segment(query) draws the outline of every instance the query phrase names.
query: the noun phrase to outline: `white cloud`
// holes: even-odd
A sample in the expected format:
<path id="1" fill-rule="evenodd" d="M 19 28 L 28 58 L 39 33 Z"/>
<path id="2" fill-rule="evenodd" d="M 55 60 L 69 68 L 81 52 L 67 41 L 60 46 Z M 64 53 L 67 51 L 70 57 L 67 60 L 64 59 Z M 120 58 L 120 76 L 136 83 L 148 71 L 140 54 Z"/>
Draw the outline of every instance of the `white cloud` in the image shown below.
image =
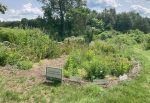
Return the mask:
<path id="1" fill-rule="evenodd" d="M 144 16 L 149 16 L 150 18 L 150 8 L 147 8 L 140 5 L 132 5 L 131 8 L 131 10 L 135 11 L 143 15 Z"/>
<path id="2" fill-rule="evenodd" d="M 42 10 L 36 7 L 32 7 L 34 6 L 30 3 L 23 5 L 23 8 L 22 13 L 26 13 L 24 14 L 29 13 L 36 15 L 42 15 L 44 13 L 41 11 Z"/>
<path id="3" fill-rule="evenodd" d="M 3 19 L 4 21 L 8 21 L 21 20 L 22 18 L 26 18 L 31 19 L 35 18 L 39 16 L 42 16 L 43 14 L 43 10 L 42 12 L 41 8 L 36 7 L 32 7 L 34 6 L 30 3 L 26 3 L 28 4 L 24 4 L 20 10 L 13 9 L 9 9 L 6 13 L 5 16 L 6 14 L 5 18 L 0 18 Z"/>
<path id="4" fill-rule="evenodd" d="M 93 7 L 95 5 L 99 6 L 112 7 L 116 8 L 117 7 L 121 4 L 118 3 L 118 0 L 88 0 L 88 3 L 92 5 L 93 3 Z"/>
<path id="5" fill-rule="evenodd" d="M 96 3 L 99 3 L 97 4 L 102 3 L 106 4 L 106 6 L 117 7 L 118 7 L 118 4 L 117 0 L 97 0 Z"/>
<path id="6" fill-rule="evenodd" d="M 120 5 L 119 0 L 87 0 L 87 4 L 90 9 L 95 10 L 99 12 L 100 12 L 105 8 L 117 8 L 121 6 L 121 3 Z"/>
<path id="7" fill-rule="evenodd" d="M 126 0 L 126 3 L 132 4 L 133 2 L 133 0 Z"/>
<path id="8" fill-rule="evenodd" d="M 2 18 L 0 18 L 0 21 L 4 21 L 4 19 Z"/>

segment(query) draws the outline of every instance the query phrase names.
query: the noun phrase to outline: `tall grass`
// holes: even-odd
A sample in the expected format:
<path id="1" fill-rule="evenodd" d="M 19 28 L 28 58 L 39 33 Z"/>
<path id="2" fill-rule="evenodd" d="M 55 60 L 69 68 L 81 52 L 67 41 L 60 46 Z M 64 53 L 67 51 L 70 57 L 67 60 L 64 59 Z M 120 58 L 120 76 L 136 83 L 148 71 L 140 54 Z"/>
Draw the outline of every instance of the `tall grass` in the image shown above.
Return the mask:
<path id="1" fill-rule="evenodd" d="M 0 65 L 3 65 L 1 66 L 8 64 L 14 65 L 15 64 L 20 64 L 19 61 L 30 61 L 35 62 L 41 60 L 39 59 L 50 58 L 58 57 L 60 54 L 60 50 L 58 47 L 56 42 L 50 39 L 48 35 L 44 34 L 43 32 L 38 29 L 21 29 L 17 28 L 13 29 L 7 28 L 0 28 L 0 43 L 1 41 L 0 50 L 0 57 L 1 61 Z M 3 64 L 2 62 L 3 60 Z"/>

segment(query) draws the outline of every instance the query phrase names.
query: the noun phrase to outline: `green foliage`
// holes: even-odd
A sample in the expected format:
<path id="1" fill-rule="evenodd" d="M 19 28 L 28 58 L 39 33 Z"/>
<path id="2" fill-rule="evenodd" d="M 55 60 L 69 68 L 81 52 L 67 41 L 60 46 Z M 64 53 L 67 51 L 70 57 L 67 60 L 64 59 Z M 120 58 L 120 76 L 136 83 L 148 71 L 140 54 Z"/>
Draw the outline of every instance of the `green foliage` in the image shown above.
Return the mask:
<path id="1" fill-rule="evenodd" d="M 76 49 L 82 48 L 87 46 L 85 43 L 85 39 L 82 37 L 77 37 L 71 36 L 73 37 L 69 37 L 64 40 L 64 41 L 59 43 L 59 48 L 61 48 L 61 53 L 63 54 L 67 54 L 68 56 L 68 54 Z"/>
<path id="2" fill-rule="evenodd" d="M 17 68 L 20 69 L 24 70 L 31 69 L 33 64 L 31 61 L 18 61 L 17 64 Z"/>
<path id="3" fill-rule="evenodd" d="M 142 31 L 136 30 L 130 30 L 128 33 L 129 37 L 134 39 L 138 44 L 143 43 L 145 39 L 145 35 Z"/>
<path id="4" fill-rule="evenodd" d="M 123 58 L 119 57 L 121 58 L 115 58 L 114 61 L 111 62 L 113 62 L 110 68 L 111 68 L 111 74 L 115 76 L 119 76 L 124 74 L 125 73 L 129 72 L 129 71 L 132 67 L 132 65 L 127 58 Z"/>
<path id="5" fill-rule="evenodd" d="M 80 60 L 80 56 L 81 56 L 79 51 L 78 51 L 71 53 L 69 58 L 68 59 L 67 64 L 66 62 L 65 67 L 67 71 L 65 72 L 69 71 L 67 72 L 71 72 L 69 74 L 73 75 L 71 76 L 77 75 L 78 71 L 77 67 L 79 66 L 81 61 Z"/>
<path id="6" fill-rule="evenodd" d="M 87 77 L 86 78 L 93 80 L 93 79 L 100 78 L 102 79 L 106 77 L 105 76 L 107 72 L 106 73 L 107 69 L 104 64 L 101 63 L 103 63 L 100 59 L 95 57 L 94 59 L 88 62 L 90 64 L 87 64 L 87 60 L 85 64 L 83 61 L 83 66 L 85 69 L 87 73 Z"/>
<path id="7" fill-rule="evenodd" d="M 71 74 L 69 71 L 65 70 L 63 72 L 64 77 L 68 78 L 72 75 Z"/>
<path id="8" fill-rule="evenodd" d="M 26 81 L 22 83 L 22 79 L 20 83 L 20 78 L 24 78 L 19 76 L 10 74 L 6 71 L 0 72 L 0 101 L 3 103 L 16 103 L 20 102 L 22 103 L 26 102 L 30 103 L 34 102 L 35 103 L 37 102 L 44 103 L 48 102 L 53 103 L 100 103 L 98 102 L 105 103 L 144 103 L 142 102 L 149 103 L 150 101 L 150 85 L 149 87 L 150 81 L 150 74 L 149 76 L 150 68 L 150 52 L 148 51 L 142 50 L 140 46 L 138 48 L 134 46 L 134 47 L 131 48 L 137 53 L 135 55 L 138 59 L 143 64 L 141 72 L 140 72 L 136 78 L 129 81 L 126 81 L 110 88 L 102 88 L 99 86 L 91 84 L 83 85 L 77 85 L 63 84 L 59 86 L 47 85 L 38 82 L 38 78 L 32 79 L 30 79 L 34 77 L 29 77 L 25 76 L 26 80 Z M 138 91 L 139 93 L 136 92 Z"/>
<path id="9" fill-rule="evenodd" d="M 144 46 L 146 50 L 150 50 L 150 36 L 148 35 L 145 42 L 144 41 Z"/>
<path id="10" fill-rule="evenodd" d="M 115 53 L 117 50 L 117 49 L 114 45 L 101 41 L 95 41 L 94 44 L 95 45 L 90 47 L 96 51 L 96 53 L 101 53 L 101 52 L 105 54 L 111 53 Z"/>
<path id="11" fill-rule="evenodd" d="M 51 40 L 48 36 L 38 29 L 21 29 L 17 28 L 13 29 L 7 28 L 0 28 L 0 42 L 2 42 L 0 48 L 3 52 L 1 52 L 1 58 L 0 56 L 1 60 L 2 58 L 1 63 L 2 61 L 1 65 L 5 65 L 7 64 L 14 65 L 19 61 L 24 61 L 29 60 L 35 62 L 45 58 L 51 58 L 58 57 L 60 54 L 61 53 L 57 43 Z M 3 49 L 5 50 L 2 50 Z"/>
<path id="12" fill-rule="evenodd" d="M 85 39 L 83 37 L 79 37 L 71 36 L 72 37 L 65 38 L 64 43 L 69 43 L 67 44 L 72 43 L 77 43 L 81 44 L 85 42 Z"/>
<path id="13" fill-rule="evenodd" d="M 86 94 L 93 95 L 94 94 L 96 96 L 102 93 L 103 89 L 99 86 L 93 84 L 89 84 L 84 87 L 85 91 Z"/>
<path id="14" fill-rule="evenodd" d="M 0 13 L 4 14 L 7 9 L 7 8 L 4 4 L 3 6 L 0 2 Z"/>
<path id="15" fill-rule="evenodd" d="M 7 50 L 8 53 L 7 64 L 14 65 L 20 60 L 21 60 L 21 55 L 19 53 L 10 51 L 8 52 Z"/>
<path id="16" fill-rule="evenodd" d="M 115 46 L 114 48 L 113 45 L 107 44 L 109 43 L 99 42 L 97 41 L 93 46 L 87 49 L 83 50 L 78 50 L 71 53 L 69 57 L 65 66 L 65 70 L 68 75 L 69 73 L 69 76 L 79 76 L 83 78 L 85 78 L 91 80 L 98 78 L 105 78 L 106 74 L 118 76 L 128 72 L 131 69 L 132 65 L 128 58 L 121 56 L 120 56 L 116 54 L 120 52 L 120 50 L 115 50 Z"/>
<path id="17" fill-rule="evenodd" d="M 0 64 L 1 66 L 5 66 L 7 64 L 7 60 L 8 54 L 7 56 L 5 48 L 1 48 L 0 46 Z"/>
<path id="18" fill-rule="evenodd" d="M 6 92 L 2 95 L 6 98 L 3 99 L 6 101 L 10 100 L 13 101 L 18 101 L 19 103 L 20 99 L 20 94 L 17 92 L 10 90 L 9 90 L 5 91 Z"/>
<path id="19" fill-rule="evenodd" d="M 113 38 L 108 40 L 108 42 L 114 44 L 120 49 L 124 49 L 125 47 L 130 46 L 136 44 L 136 41 L 132 38 L 126 35 L 121 35 L 117 36 Z"/>
<path id="20" fill-rule="evenodd" d="M 114 37 L 121 34 L 120 32 L 113 30 L 109 31 L 105 31 L 98 35 L 95 35 L 94 39 L 97 40 L 97 39 L 102 40 L 106 40 Z"/>

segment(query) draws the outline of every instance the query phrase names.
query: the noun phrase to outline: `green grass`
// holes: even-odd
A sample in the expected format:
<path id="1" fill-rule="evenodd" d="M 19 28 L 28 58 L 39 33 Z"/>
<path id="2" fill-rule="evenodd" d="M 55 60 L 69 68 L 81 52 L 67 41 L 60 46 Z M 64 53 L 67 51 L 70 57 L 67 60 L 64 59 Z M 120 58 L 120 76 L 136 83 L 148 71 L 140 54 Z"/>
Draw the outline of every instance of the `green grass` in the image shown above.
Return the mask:
<path id="1" fill-rule="evenodd" d="M 150 51 L 145 51 L 137 47 L 133 48 L 133 49 L 136 54 L 137 57 L 141 62 L 143 66 L 142 70 L 139 76 L 137 76 L 134 80 L 130 81 L 126 81 L 112 88 L 108 89 L 97 88 L 97 86 L 82 86 L 72 85 L 50 86 L 45 84 L 37 83 L 36 82 L 35 77 L 34 79 L 30 78 L 18 77 L 13 74 L 5 75 L 2 73 L 0 73 L 0 102 L 3 103 L 17 103 L 15 102 L 28 103 L 32 102 L 35 103 L 150 103 Z"/>

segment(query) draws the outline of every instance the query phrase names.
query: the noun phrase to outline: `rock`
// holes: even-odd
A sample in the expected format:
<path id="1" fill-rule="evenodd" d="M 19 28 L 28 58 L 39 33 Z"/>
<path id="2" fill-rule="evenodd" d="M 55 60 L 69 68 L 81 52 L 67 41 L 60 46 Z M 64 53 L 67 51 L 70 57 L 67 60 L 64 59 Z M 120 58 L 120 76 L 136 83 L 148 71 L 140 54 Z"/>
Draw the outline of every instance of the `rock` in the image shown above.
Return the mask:
<path id="1" fill-rule="evenodd" d="M 125 73 L 122 77 L 120 74 L 119 79 L 121 81 L 123 81 L 128 79 L 128 77 Z"/>
<path id="2" fill-rule="evenodd" d="M 81 81 L 81 78 L 76 76 L 71 76 L 70 79 L 74 81 Z"/>
<path id="3" fill-rule="evenodd" d="M 104 79 L 97 79 L 93 80 L 93 83 L 99 85 L 104 85 L 108 84 L 108 81 Z"/>

